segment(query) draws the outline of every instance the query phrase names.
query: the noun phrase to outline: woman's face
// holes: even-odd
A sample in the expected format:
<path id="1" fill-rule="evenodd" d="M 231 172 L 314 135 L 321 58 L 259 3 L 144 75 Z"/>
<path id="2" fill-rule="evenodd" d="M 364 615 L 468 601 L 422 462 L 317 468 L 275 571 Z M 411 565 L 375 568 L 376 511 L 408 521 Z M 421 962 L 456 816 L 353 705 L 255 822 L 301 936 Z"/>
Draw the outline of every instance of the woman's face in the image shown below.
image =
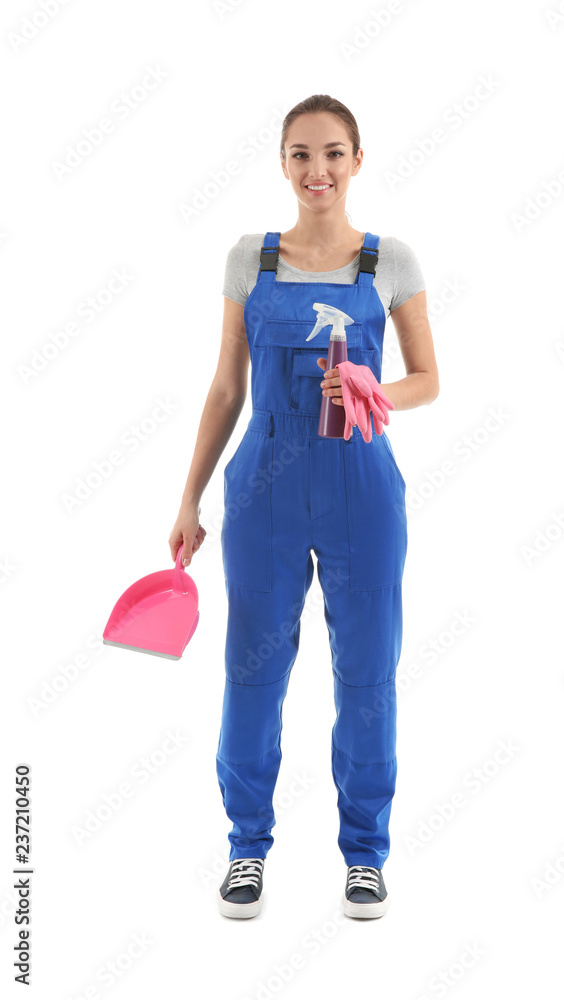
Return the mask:
<path id="1" fill-rule="evenodd" d="M 285 145 L 286 161 L 281 157 L 282 167 L 285 177 L 289 179 L 299 201 L 312 211 L 322 211 L 332 207 L 346 196 L 350 178 L 358 173 L 364 153 L 361 148 L 353 159 L 352 144 L 340 119 L 326 112 L 299 115 L 289 127 Z M 323 188 L 319 191 L 311 190 L 311 185 Z"/>

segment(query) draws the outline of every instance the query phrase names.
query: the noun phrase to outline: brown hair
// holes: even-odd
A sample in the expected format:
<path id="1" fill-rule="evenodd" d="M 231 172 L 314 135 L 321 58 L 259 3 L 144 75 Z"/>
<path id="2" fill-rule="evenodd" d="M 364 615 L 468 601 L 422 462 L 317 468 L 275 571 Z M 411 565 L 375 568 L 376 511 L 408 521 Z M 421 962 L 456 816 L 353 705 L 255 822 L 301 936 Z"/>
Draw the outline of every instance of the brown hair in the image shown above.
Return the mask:
<path id="1" fill-rule="evenodd" d="M 327 112 L 341 119 L 353 147 L 353 157 L 355 157 L 360 147 L 360 136 L 356 120 L 350 110 L 338 100 L 324 94 L 318 94 L 309 97 L 295 105 L 285 116 L 282 127 L 280 150 L 283 159 L 285 160 L 285 145 L 289 128 L 293 121 L 302 114 Z"/>

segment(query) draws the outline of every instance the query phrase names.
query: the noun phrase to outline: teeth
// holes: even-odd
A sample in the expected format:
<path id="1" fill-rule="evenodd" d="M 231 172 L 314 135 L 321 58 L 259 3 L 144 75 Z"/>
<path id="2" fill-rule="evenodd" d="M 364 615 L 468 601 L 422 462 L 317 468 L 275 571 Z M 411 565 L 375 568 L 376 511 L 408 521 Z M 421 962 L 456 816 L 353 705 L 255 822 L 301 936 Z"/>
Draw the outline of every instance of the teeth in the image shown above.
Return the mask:
<path id="1" fill-rule="evenodd" d="M 307 185 L 308 188 L 312 190 L 322 190 L 327 188 L 331 186 L 328 184 L 324 184 L 326 185 Z"/>

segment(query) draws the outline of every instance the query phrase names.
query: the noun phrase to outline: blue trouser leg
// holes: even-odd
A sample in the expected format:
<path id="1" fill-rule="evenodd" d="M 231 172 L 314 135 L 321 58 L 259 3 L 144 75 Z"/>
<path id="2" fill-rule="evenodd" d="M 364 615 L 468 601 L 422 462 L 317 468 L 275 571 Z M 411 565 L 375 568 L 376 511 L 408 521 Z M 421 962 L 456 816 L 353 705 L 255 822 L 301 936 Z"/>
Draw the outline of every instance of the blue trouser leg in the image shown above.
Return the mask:
<path id="1" fill-rule="evenodd" d="M 334 621 L 334 607 L 338 604 L 343 612 L 331 643 L 332 649 L 336 718 L 332 732 L 332 773 L 338 792 L 340 823 L 338 843 L 347 865 L 359 864 L 382 868 L 390 850 L 389 821 L 396 780 L 396 699 L 395 676 L 401 626 L 401 583 L 384 590 L 351 595 L 344 591 L 326 596 L 326 619 Z M 350 637 L 356 637 L 352 656 L 348 653 Z"/>
<path id="2" fill-rule="evenodd" d="M 389 822 L 396 780 L 396 696 L 395 677 L 402 644 L 402 576 L 406 550 L 406 526 L 401 485 L 391 465 L 375 460 L 382 442 L 375 442 L 373 452 L 361 441 L 356 452 L 345 453 L 348 464 L 334 461 L 329 475 L 322 446 L 317 447 L 313 466 L 318 484 L 314 506 L 313 537 L 332 656 L 336 718 L 332 731 L 332 774 L 337 789 L 340 820 L 338 844 L 348 866 L 358 864 L 381 868 L 390 853 Z M 330 500 L 320 486 L 331 476 Z"/>
<path id="3" fill-rule="evenodd" d="M 313 559 L 303 546 L 301 553 L 295 550 L 287 554 L 286 572 L 280 573 L 272 593 L 263 593 L 240 587 L 229 587 L 229 605 L 226 648 L 226 674 L 221 729 L 216 760 L 217 773 L 225 810 L 233 825 L 228 837 L 231 845 L 229 859 L 252 857 L 264 858 L 273 843 L 271 830 L 275 823 L 272 801 L 281 760 L 282 709 L 291 670 L 298 652 L 301 614 L 313 576 Z"/>

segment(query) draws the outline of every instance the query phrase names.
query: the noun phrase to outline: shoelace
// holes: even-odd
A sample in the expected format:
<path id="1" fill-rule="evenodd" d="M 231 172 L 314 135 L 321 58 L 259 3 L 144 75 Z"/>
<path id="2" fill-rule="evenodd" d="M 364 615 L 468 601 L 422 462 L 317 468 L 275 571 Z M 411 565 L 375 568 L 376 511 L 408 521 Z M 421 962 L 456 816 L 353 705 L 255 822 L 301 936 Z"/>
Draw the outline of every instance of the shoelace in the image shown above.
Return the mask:
<path id="1" fill-rule="evenodd" d="M 237 888 L 243 885 L 250 885 L 256 888 L 263 869 L 264 859 L 246 859 L 234 859 L 232 871 L 227 888 L 228 891 L 233 888 Z"/>
<path id="2" fill-rule="evenodd" d="M 379 889 L 379 881 L 378 870 L 372 867 L 356 866 L 350 866 L 349 870 L 347 887 L 347 891 L 354 887 L 358 887 L 366 889 L 371 889 L 378 893 Z"/>

